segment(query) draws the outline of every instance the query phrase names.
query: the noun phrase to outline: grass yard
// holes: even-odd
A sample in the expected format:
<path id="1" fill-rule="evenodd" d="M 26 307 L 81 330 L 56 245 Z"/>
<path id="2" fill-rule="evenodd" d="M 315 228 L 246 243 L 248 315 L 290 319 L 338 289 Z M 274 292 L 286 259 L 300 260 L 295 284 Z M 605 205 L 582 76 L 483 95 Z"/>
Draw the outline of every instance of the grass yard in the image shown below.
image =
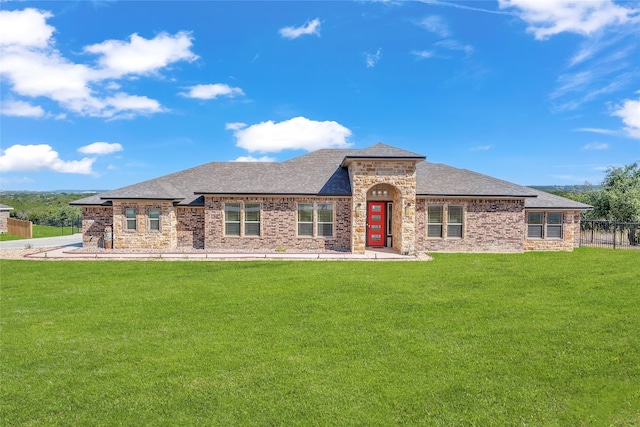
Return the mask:
<path id="1" fill-rule="evenodd" d="M 0 261 L 2 314 L 0 403 L 2 425 L 241 425 L 290 425 L 579 426 L 640 426 L 640 256 L 639 252 L 581 248 L 572 253 L 531 253 L 512 255 L 436 254 L 433 262 L 118 262 Z"/>
<path id="2" fill-rule="evenodd" d="M 32 227 L 33 238 L 54 237 L 66 235 L 70 235 L 81 232 L 77 227 L 69 227 L 71 226 L 60 227 L 37 225 L 34 224 Z M 22 237 L 6 233 L 0 233 L 0 241 L 5 241 L 25 239 Z"/>

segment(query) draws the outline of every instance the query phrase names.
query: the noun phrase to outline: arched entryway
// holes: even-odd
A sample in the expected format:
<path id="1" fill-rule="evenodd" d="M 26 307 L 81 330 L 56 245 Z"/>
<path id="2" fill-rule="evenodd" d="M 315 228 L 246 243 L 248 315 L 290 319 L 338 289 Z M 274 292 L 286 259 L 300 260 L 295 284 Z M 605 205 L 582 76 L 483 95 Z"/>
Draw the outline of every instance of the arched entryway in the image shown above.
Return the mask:
<path id="1" fill-rule="evenodd" d="M 394 222 L 398 220 L 394 214 L 394 199 L 398 198 L 399 191 L 390 184 L 381 183 L 374 186 L 367 191 L 366 226 L 365 238 L 366 246 L 372 248 L 392 248 L 394 244 Z"/>

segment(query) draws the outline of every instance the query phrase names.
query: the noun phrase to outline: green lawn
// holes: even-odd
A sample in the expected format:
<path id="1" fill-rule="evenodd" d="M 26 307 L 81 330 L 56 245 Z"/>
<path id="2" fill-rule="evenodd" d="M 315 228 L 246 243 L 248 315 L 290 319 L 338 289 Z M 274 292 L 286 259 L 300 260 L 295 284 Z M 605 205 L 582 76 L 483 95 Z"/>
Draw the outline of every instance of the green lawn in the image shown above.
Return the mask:
<path id="1" fill-rule="evenodd" d="M 52 237 L 65 235 L 69 235 L 81 232 L 77 227 L 71 227 L 67 226 L 63 227 L 58 227 L 38 225 L 32 225 L 33 238 Z M 0 236 L 0 241 L 19 240 L 25 238 L 6 233 L 2 233 Z"/>
<path id="2" fill-rule="evenodd" d="M 572 253 L 531 253 L 512 255 L 436 254 L 433 262 L 158 262 L 0 261 L 2 314 L 0 398 L 0 417 L 3 425 L 180 425 L 287 425 L 565 426 L 640 426 L 640 252 L 580 249 Z"/>

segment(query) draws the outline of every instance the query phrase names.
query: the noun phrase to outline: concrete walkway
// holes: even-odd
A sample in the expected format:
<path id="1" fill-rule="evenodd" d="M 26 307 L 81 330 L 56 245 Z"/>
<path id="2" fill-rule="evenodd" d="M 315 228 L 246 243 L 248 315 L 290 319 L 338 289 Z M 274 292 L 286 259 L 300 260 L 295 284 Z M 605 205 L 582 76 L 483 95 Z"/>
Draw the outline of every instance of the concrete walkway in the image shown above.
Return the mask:
<path id="1" fill-rule="evenodd" d="M 28 259 L 91 260 L 206 260 L 215 261 L 232 260 L 358 260 L 405 261 L 426 260 L 430 257 L 421 257 L 401 255 L 388 248 L 366 250 L 365 254 L 339 253 L 240 253 L 168 252 L 129 252 L 102 250 L 87 252 L 79 250 L 82 246 L 82 233 L 69 236 L 62 236 L 46 238 L 28 239 L 0 242 L 0 249 L 15 250 L 40 249 L 23 256 Z"/>
<path id="2" fill-rule="evenodd" d="M 75 246 L 66 246 L 49 249 L 26 255 L 25 258 L 32 259 L 56 259 L 79 260 L 184 260 L 218 261 L 227 260 L 231 261 L 238 260 L 367 260 L 372 261 L 376 260 L 387 261 L 410 261 L 419 260 L 414 256 L 407 256 L 384 250 L 368 250 L 363 254 L 341 253 L 200 253 L 130 253 L 102 251 L 90 252 L 77 251 Z"/>

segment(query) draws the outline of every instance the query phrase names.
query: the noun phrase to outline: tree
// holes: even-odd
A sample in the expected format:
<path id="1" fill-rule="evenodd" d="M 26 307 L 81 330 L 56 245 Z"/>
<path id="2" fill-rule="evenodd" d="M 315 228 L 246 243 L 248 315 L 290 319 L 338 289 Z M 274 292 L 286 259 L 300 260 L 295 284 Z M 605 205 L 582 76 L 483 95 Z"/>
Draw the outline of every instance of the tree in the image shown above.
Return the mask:
<path id="1" fill-rule="evenodd" d="M 640 222 L 640 168 L 637 161 L 635 163 L 621 167 L 609 167 L 601 188 L 591 193 L 589 199 L 588 203 L 594 206 L 593 217 L 624 222 Z"/>

